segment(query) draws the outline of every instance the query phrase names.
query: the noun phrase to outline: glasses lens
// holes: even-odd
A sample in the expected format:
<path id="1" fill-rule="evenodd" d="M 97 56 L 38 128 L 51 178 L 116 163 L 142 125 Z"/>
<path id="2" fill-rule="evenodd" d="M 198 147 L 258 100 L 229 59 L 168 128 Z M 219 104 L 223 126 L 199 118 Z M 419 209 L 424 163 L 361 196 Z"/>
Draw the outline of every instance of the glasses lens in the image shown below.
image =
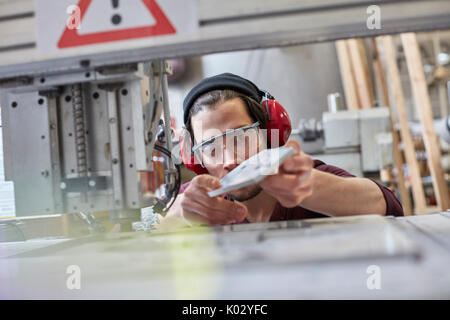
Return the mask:
<path id="1" fill-rule="evenodd" d="M 224 152 L 233 152 L 237 159 L 245 159 L 247 158 L 258 150 L 258 128 L 251 128 L 248 129 L 225 135 L 214 140 L 213 142 L 203 145 L 200 149 L 203 158 L 207 160 L 214 160 L 215 164 L 223 160 Z"/>

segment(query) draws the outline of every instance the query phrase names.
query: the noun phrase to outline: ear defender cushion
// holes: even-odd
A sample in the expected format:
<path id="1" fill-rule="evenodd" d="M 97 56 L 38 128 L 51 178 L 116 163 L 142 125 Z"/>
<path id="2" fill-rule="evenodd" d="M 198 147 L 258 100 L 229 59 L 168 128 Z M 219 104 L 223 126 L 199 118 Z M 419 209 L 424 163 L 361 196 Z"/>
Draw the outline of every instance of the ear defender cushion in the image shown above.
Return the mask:
<path id="1" fill-rule="evenodd" d="M 271 147 L 276 147 L 283 146 L 288 140 L 292 130 L 290 119 L 286 111 L 283 106 L 273 99 L 263 101 L 262 106 L 266 114 L 267 120 L 266 124 L 267 134 L 267 138 L 268 142 Z M 278 136 L 278 144 L 276 141 L 272 141 L 272 135 L 275 139 Z M 273 130 L 278 130 L 278 135 Z"/>
<path id="2" fill-rule="evenodd" d="M 191 151 L 192 147 L 192 143 L 190 137 L 186 137 L 186 134 L 182 134 L 180 137 L 180 151 L 183 163 L 187 169 L 192 171 L 198 175 L 208 173 L 208 171 L 201 164 L 195 163 L 195 156 Z"/>

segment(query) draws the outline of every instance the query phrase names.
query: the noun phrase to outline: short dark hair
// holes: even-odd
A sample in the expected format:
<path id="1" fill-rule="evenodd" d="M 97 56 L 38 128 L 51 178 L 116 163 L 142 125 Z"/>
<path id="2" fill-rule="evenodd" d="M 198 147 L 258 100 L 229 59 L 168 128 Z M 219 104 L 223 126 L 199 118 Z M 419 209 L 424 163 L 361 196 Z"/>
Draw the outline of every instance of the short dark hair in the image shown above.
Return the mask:
<path id="1" fill-rule="evenodd" d="M 212 109 L 218 106 L 217 105 L 236 98 L 240 98 L 244 103 L 247 112 L 254 122 L 260 121 L 260 128 L 265 129 L 266 125 L 267 118 L 260 104 L 252 98 L 238 92 L 227 89 L 224 90 L 216 90 L 210 91 L 202 95 L 196 99 L 189 111 L 188 118 L 186 124 L 186 128 L 190 134 L 192 141 L 194 141 L 194 135 L 191 120 L 194 115 L 203 110 L 207 109 Z"/>

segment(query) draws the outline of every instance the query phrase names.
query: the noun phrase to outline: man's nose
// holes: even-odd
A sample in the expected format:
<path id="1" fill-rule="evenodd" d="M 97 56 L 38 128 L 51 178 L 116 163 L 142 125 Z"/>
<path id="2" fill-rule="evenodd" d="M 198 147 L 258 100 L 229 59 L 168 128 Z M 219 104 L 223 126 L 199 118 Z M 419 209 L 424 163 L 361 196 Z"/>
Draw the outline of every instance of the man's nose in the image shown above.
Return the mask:
<path id="1" fill-rule="evenodd" d="M 234 150 L 228 150 L 233 148 L 226 149 L 226 147 L 223 152 L 224 152 L 223 157 L 223 165 L 225 170 L 229 172 L 230 171 L 237 167 L 238 165 L 236 157 Z"/>

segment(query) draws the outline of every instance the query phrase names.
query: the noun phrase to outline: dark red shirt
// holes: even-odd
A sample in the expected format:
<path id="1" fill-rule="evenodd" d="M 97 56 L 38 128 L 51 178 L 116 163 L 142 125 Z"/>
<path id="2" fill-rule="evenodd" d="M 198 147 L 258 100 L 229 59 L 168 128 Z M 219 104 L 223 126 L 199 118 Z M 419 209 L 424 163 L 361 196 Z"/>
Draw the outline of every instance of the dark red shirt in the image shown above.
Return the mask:
<path id="1" fill-rule="evenodd" d="M 300 207 L 288 208 L 283 207 L 280 203 L 277 203 L 270 219 L 270 221 L 295 220 L 301 219 L 320 218 L 329 216 Z M 382 192 L 386 203 L 386 215 L 397 216 L 404 216 L 401 204 L 393 192 L 388 188 L 371 179 L 376 183 Z M 323 163 L 321 160 L 314 160 L 314 168 L 321 171 L 326 172 L 343 177 L 356 177 L 343 169 Z M 181 186 L 180 193 L 183 193 L 190 183 L 189 181 Z M 243 223 L 249 223 L 246 219 Z"/>

